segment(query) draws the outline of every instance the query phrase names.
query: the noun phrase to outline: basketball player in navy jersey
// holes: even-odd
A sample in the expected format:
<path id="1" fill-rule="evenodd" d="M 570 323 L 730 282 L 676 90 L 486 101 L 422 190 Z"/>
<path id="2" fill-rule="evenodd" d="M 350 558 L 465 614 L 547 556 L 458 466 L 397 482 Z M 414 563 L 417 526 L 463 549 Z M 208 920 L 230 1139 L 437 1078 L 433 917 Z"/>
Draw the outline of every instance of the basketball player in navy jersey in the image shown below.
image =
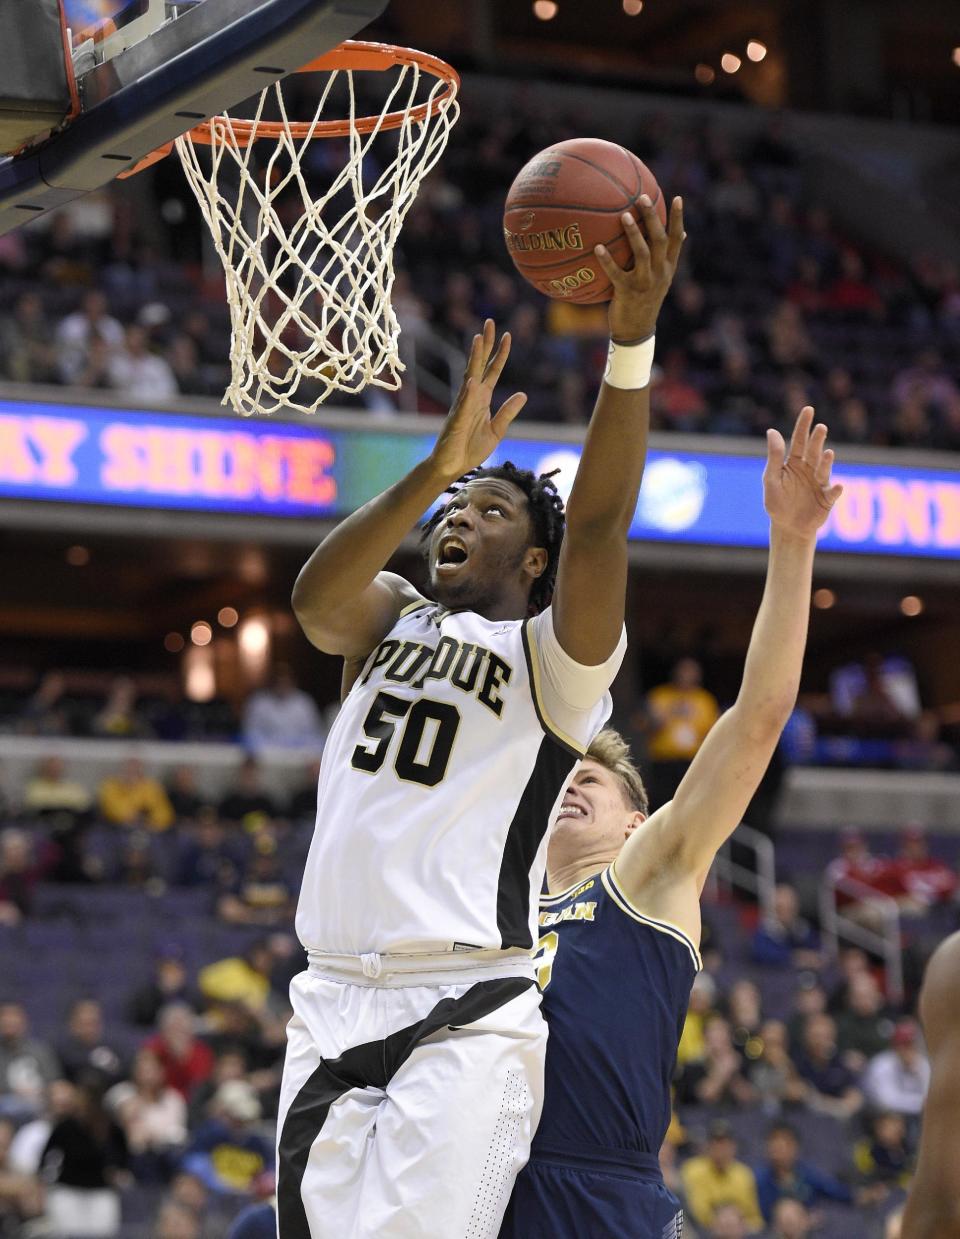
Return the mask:
<path id="1" fill-rule="evenodd" d="M 692 982 L 699 967 L 700 895 L 717 850 L 737 826 L 759 783 L 796 698 L 806 638 L 816 535 L 842 490 L 830 481 L 833 453 L 824 447 L 826 427 L 812 427 L 813 409 L 805 408 L 798 418 L 788 452 L 778 431 L 769 431 L 763 490 L 772 529 L 766 587 L 751 639 L 738 699 L 708 734 L 672 800 L 648 817 L 646 794 L 625 742 L 614 731 L 601 731 L 566 791 L 548 849 L 548 894 L 541 899 L 539 973 L 549 1031 L 544 1108 L 527 1167 L 520 1173 L 501 1233 L 502 1239 L 671 1239 L 683 1228 L 679 1203 L 663 1184 L 657 1158 L 671 1115 L 670 1083 Z"/>
<path id="2" fill-rule="evenodd" d="M 960 1158 L 956 1152 L 960 1129 L 960 933 L 954 933 L 939 945 L 928 963 L 920 996 L 920 1014 L 931 1063 L 931 1081 L 924 1107 L 917 1169 L 901 1222 L 900 1239 L 960 1239 Z"/>
<path id="3" fill-rule="evenodd" d="M 641 199 L 643 229 L 628 213 L 623 222 L 634 257 L 625 271 L 599 246 L 594 257 L 614 284 L 609 360 L 563 524 L 563 505 L 551 482 L 507 465 L 483 469 L 526 399 L 517 393 L 491 414 L 491 398 L 511 345 L 488 321 L 473 343 L 464 384 L 429 456 L 403 479 L 342 522 L 312 555 L 298 578 L 292 603 L 305 634 L 317 647 L 361 666 L 327 742 L 318 792 L 318 817 L 301 889 L 296 926 L 310 965 L 291 985 L 292 1010 L 278 1121 L 279 1239 L 494 1239 L 539 1116 L 546 1035 L 532 961 L 548 831 L 570 777 L 612 708 L 609 687 L 622 659 L 627 544 L 646 452 L 654 326 L 678 262 L 684 233 L 679 198 L 665 230 L 647 199 Z M 452 496 L 426 527 L 431 599 L 383 568 L 419 518 L 446 492 Z"/>

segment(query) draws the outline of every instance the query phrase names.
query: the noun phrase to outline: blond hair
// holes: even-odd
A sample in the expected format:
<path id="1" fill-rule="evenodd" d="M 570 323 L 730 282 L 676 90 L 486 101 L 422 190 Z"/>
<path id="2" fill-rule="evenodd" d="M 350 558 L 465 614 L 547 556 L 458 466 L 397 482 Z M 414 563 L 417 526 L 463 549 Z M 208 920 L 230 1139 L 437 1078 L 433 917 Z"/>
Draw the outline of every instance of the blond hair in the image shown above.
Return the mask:
<path id="1" fill-rule="evenodd" d="M 617 731 L 610 727 L 599 732 L 588 748 L 586 758 L 595 761 L 615 776 L 619 783 L 625 800 L 630 807 L 645 814 L 649 813 L 649 799 L 639 770 L 633 760 L 628 743 Z"/>

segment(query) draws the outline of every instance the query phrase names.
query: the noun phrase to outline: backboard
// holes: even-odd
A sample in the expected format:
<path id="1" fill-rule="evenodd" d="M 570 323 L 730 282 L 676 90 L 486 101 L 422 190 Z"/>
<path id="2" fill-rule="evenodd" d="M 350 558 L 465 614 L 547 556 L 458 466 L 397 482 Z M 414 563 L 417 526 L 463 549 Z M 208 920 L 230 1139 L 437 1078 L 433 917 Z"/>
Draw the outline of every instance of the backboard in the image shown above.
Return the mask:
<path id="1" fill-rule="evenodd" d="M 0 159 L 0 235 L 68 201 L 102 187 L 152 151 L 201 121 L 254 95 L 354 35 L 383 12 L 389 0 L 62 0 L 65 22 L 71 34 L 80 108 L 78 116 L 46 141 L 14 157 Z"/>

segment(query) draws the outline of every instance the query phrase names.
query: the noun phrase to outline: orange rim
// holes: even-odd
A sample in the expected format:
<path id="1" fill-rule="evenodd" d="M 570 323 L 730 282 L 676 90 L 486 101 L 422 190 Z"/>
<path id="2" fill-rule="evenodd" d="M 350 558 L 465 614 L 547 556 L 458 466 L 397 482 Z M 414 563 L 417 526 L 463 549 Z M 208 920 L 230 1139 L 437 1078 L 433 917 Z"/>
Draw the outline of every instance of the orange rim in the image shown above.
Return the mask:
<path id="1" fill-rule="evenodd" d="M 254 121 L 230 118 L 229 130 L 234 141 L 242 148 L 261 138 L 279 139 L 288 134 L 297 139 L 321 139 L 343 137 L 355 132 L 362 134 L 396 129 L 407 123 L 420 123 L 437 114 L 443 106 L 454 98 L 460 85 L 460 78 L 455 69 L 440 58 L 412 49 L 372 42 L 347 41 L 294 72 L 299 73 L 356 70 L 383 72 L 393 67 L 418 65 L 421 69 L 446 83 L 446 88 L 432 99 L 409 109 L 392 112 L 385 115 L 323 122 L 292 122 Z M 215 117 L 187 131 L 194 142 L 213 146 L 220 138 L 214 135 L 214 126 L 221 133 L 227 129 L 221 118 Z M 147 155 L 131 168 L 119 174 L 118 179 L 125 179 L 138 173 L 169 155 L 175 144 L 171 141 Z"/>

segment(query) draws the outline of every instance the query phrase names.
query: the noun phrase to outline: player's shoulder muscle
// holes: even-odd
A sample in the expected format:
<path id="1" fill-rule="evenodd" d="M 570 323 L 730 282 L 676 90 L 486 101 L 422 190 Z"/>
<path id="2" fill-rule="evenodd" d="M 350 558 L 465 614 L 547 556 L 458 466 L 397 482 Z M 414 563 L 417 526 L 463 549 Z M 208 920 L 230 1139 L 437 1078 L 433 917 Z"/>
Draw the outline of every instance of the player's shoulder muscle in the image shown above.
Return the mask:
<path id="1" fill-rule="evenodd" d="M 406 579 L 394 573 L 384 571 L 379 573 L 367 588 L 352 602 L 339 608 L 335 616 L 298 614 L 305 636 L 318 648 L 327 653 L 339 654 L 348 659 L 365 658 L 390 631 L 406 609 L 426 601 Z"/>

